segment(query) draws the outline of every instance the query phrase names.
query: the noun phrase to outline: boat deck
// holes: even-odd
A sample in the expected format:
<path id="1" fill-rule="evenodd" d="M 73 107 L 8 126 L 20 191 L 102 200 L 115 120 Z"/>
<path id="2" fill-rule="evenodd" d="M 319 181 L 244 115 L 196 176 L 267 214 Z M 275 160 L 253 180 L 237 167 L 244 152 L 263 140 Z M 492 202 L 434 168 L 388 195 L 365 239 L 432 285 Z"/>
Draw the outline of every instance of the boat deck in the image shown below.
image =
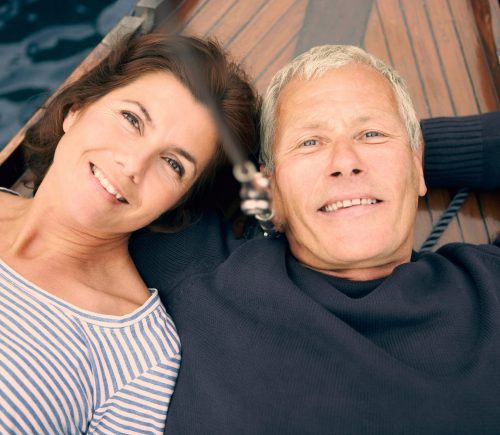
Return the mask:
<path id="1" fill-rule="evenodd" d="M 262 92 L 276 72 L 296 55 L 317 44 L 334 43 L 359 45 L 395 67 L 407 81 L 420 118 L 467 115 L 499 110 L 500 79 L 497 54 L 495 50 L 495 37 L 500 21 L 500 12 L 496 0 L 257 0 L 250 1 L 231 0 L 187 0 L 171 3 L 170 11 L 157 18 L 155 28 L 164 31 L 172 31 L 175 23 L 172 19 L 172 6 L 183 30 L 186 34 L 217 37 L 237 60 L 241 62 L 254 80 L 257 89 Z M 436 246 L 453 241 L 489 243 L 500 230 L 500 192 L 472 192 Z M 417 250 L 431 231 L 432 226 L 447 207 L 454 192 L 446 189 L 432 189 L 419 203 L 415 244 Z M 84 64 L 88 66 L 110 49 L 105 40 Z M 16 138 L 9 146 L 16 148 Z"/>
<path id="2" fill-rule="evenodd" d="M 217 37 L 254 78 L 257 89 L 263 91 L 273 75 L 296 55 L 315 45 L 329 43 L 360 45 L 396 68 L 407 81 L 420 118 L 467 115 L 499 110 L 498 70 L 493 72 L 475 19 L 473 2 L 461 0 L 313 0 L 257 0 L 250 2 L 234 0 L 199 0 L 182 4 L 183 29 L 186 34 Z M 489 243 L 500 230 L 500 192 L 472 192 L 458 214 L 450 223 L 437 246 L 453 241 Z M 431 230 L 433 225 L 448 205 L 455 192 L 444 189 L 432 189 L 419 203 L 415 247 L 419 248 Z M 494 10 L 495 2 L 486 2 L 491 14 L 498 19 L 498 9 Z"/>

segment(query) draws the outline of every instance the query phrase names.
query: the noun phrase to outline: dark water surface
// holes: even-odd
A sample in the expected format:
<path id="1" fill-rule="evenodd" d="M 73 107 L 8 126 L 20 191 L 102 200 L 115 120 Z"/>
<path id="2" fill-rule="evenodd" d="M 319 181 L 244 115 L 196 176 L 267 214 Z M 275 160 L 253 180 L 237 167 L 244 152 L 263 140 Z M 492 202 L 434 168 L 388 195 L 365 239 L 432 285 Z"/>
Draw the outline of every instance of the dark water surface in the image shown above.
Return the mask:
<path id="1" fill-rule="evenodd" d="M 55 90 L 90 51 L 119 20 L 124 15 L 130 14 L 137 0 L 80 0 L 0 0 L 0 150 L 4 146 L 48 96 Z"/>

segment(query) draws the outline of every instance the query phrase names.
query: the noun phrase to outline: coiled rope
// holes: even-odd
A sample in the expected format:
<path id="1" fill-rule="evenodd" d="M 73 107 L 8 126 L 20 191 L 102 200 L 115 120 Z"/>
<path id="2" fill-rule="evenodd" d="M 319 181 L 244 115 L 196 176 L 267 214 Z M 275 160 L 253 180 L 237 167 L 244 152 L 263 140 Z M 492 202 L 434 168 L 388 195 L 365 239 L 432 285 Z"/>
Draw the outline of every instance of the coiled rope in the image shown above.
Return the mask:
<path id="1" fill-rule="evenodd" d="M 437 242 L 447 227 L 452 218 L 456 215 L 458 211 L 467 198 L 470 192 L 470 188 L 461 188 L 455 195 L 447 208 L 443 213 L 436 224 L 434 225 L 430 234 L 420 248 L 419 253 L 424 253 L 431 250 Z"/>

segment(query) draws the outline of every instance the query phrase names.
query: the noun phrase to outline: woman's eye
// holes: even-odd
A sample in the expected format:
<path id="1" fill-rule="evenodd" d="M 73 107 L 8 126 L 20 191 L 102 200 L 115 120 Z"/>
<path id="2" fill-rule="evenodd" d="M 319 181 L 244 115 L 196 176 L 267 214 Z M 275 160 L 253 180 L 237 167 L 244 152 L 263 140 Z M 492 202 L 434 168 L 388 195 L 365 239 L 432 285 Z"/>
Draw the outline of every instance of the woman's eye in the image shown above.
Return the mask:
<path id="1" fill-rule="evenodd" d="M 138 118 L 133 114 L 132 113 L 127 111 L 123 111 L 122 114 L 122 115 L 135 129 L 140 130 L 140 122 Z"/>
<path id="2" fill-rule="evenodd" d="M 314 139 L 310 139 L 303 142 L 302 141 L 302 146 L 308 147 L 309 146 L 313 146 L 317 144 L 318 142 L 318 141 Z"/>
<path id="3" fill-rule="evenodd" d="M 182 177 L 184 174 L 184 169 L 182 165 L 180 163 L 173 159 L 169 157 L 167 157 L 163 159 L 170 165 L 172 169 L 176 172 Z"/>

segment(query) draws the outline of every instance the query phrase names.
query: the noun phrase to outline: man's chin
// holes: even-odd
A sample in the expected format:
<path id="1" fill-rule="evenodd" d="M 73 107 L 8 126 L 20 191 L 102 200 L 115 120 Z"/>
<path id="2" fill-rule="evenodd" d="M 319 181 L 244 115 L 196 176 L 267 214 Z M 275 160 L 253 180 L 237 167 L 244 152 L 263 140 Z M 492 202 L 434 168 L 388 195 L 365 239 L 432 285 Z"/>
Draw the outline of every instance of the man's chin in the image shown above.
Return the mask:
<path id="1" fill-rule="evenodd" d="M 392 249 L 385 244 L 365 243 L 358 241 L 354 241 L 351 243 L 333 243 L 325 245 L 326 241 L 325 239 L 322 247 L 308 247 L 302 246 L 295 243 L 290 243 L 290 249 L 295 258 L 302 264 L 307 267 L 326 274 L 354 279 L 359 276 L 362 279 L 373 279 L 388 275 L 403 257 L 405 257 L 400 249 Z M 411 254 L 411 248 L 408 253 Z"/>

